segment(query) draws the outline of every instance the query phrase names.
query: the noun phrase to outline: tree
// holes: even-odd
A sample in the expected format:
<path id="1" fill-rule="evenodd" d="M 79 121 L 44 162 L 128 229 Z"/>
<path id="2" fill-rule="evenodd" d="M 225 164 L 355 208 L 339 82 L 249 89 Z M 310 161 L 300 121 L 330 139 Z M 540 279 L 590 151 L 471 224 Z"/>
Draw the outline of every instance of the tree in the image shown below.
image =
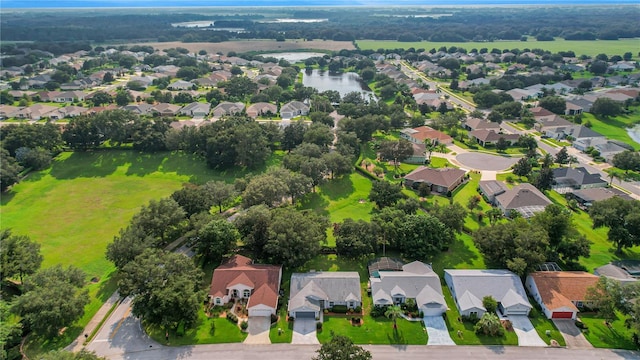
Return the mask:
<path id="1" fill-rule="evenodd" d="M 203 190 L 203 187 L 191 184 L 185 184 L 182 189 L 175 191 L 171 196 L 172 199 L 176 201 L 185 212 L 187 217 L 199 213 L 209 211 L 213 204 L 211 198 L 207 196 Z"/>
<path id="2" fill-rule="evenodd" d="M 510 143 L 503 137 L 500 137 L 496 143 L 496 149 L 501 152 L 504 152 L 508 147 Z"/>
<path id="3" fill-rule="evenodd" d="M 239 238 L 239 234 L 235 226 L 225 219 L 214 219 L 200 229 L 197 234 L 197 240 L 195 246 L 196 252 L 205 259 L 206 263 L 218 264 L 223 257 L 236 247 Z"/>
<path id="4" fill-rule="evenodd" d="M 495 313 L 497 309 L 498 305 L 497 300 L 490 295 L 488 295 L 483 297 L 482 302 L 483 306 L 487 312 L 491 313 Z"/>
<path id="5" fill-rule="evenodd" d="M 538 172 L 534 173 L 532 184 L 537 188 L 542 191 L 551 189 L 554 182 L 554 178 L 553 171 L 550 167 L 544 166 Z"/>
<path id="6" fill-rule="evenodd" d="M 362 220 L 355 221 L 351 218 L 347 218 L 341 223 L 334 226 L 334 234 L 336 241 L 336 249 L 338 254 L 351 258 L 356 258 L 366 256 L 370 254 L 374 254 L 376 251 L 379 227 L 374 223 L 370 223 Z"/>
<path id="7" fill-rule="evenodd" d="M 51 339 L 57 336 L 60 329 L 70 325 L 84 315 L 84 306 L 89 303 L 88 291 L 82 288 L 85 283 L 85 274 L 81 270 L 71 266 L 65 268 L 57 265 L 40 270 L 26 280 L 24 286 L 24 294 L 16 299 L 14 308 L 36 335 Z"/>
<path id="8" fill-rule="evenodd" d="M 504 329 L 500 320 L 496 314 L 489 312 L 485 312 L 476 324 L 474 328 L 476 333 L 494 337 L 502 337 L 504 334 Z"/>
<path id="9" fill-rule="evenodd" d="M 321 217 L 312 211 L 299 211 L 291 207 L 271 209 L 271 221 L 268 232 L 268 240 L 264 247 L 265 254 L 271 263 L 283 264 L 289 267 L 295 267 L 300 266 L 310 259 L 317 255 L 320 249 L 320 244 L 326 241 L 326 229 L 329 225 L 327 219 Z"/>
<path id="10" fill-rule="evenodd" d="M 630 170 L 640 171 L 640 153 L 631 150 L 627 150 L 620 153 L 614 155 L 612 162 L 614 166 L 627 172 Z"/>
<path id="11" fill-rule="evenodd" d="M 115 264 L 118 269 L 122 269 L 127 264 L 141 254 L 145 249 L 149 248 L 158 247 L 158 240 L 149 234 L 143 229 L 141 227 L 134 224 L 125 229 L 121 229 L 118 235 L 115 236 L 113 241 L 107 245 L 106 256 L 107 259 Z"/>
<path id="12" fill-rule="evenodd" d="M 559 96 L 547 96 L 542 98 L 539 102 L 539 106 L 556 114 L 564 115 L 566 108 L 566 100 Z"/>
<path id="13" fill-rule="evenodd" d="M 513 170 L 513 174 L 519 176 L 520 179 L 524 176 L 528 176 L 532 170 L 532 166 L 530 161 L 528 157 L 523 157 L 518 160 L 518 162 L 514 165 Z"/>
<path id="14" fill-rule="evenodd" d="M 334 136 L 332 132 L 330 127 L 322 123 L 313 123 L 306 131 L 303 136 L 303 142 L 316 144 L 321 147 L 327 147 L 333 142 Z"/>
<path id="15" fill-rule="evenodd" d="M 131 224 L 134 227 L 138 227 L 146 234 L 158 240 L 158 245 L 166 244 L 176 239 L 179 235 L 180 225 L 186 218 L 186 213 L 175 200 L 168 198 L 164 198 L 157 201 L 152 199 L 148 205 L 142 207 L 140 211 L 132 217 Z"/>
<path id="16" fill-rule="evenodd" d="M 588 288 L 584 299 L 589 302 L 591 307 L 597 310 L 598 316 L 604 319 L 608 322 L 612 322 L 617 319 L 616 312 L 616 307 L 618 303 L 617 297 L 621 292 L 620 287 L 620 283 L 605 276 L 601 276 L 598 280 L 596 284 Z"/>
<path id="17" fill-rule="evenodd" d="M 589 67 L 588 67 L 591 72 L 596 75 L 600 75 L 604 74 L 607 70 L 608 69 L 608 65 L 606 61 L 596 60 L 591 63 Z"/>
<path id="18" fill-rule="evenodd" d="M 11 307 L 4 299 L 0 299 L 0 359 L 20 359 L 19 352 L 23 332 L 22 325 L 19 319 L 11 314 Z"/>
<path id="19" fill-rule="evenodd" d="M 114 101 L 113 97 L 109 94 L 103 91 L 98 91 L 92 96 L 91 100 L 94 106 L 100 106 L 104 104 L 109 104 L 113 102 Z"/>
<path id="20" fill-rule="evenodd" d="M 40 244 L 31 240 L 28 236 L 20 235 L 12 235 L 10 229 L 5 229 L 0 231 L 0 280 L 4 280 L 7 278 L 18 277 L 22 285 L 23 277 L 34 273 L 40 268 L 43 258 L 40 252 Z"/>
<path id="21" fill-rule="evenodd" d="M 549 244 L 547 254 L 547 261 L 557 261 L 561 259 L 566 262 L 576 261 L 581 257 L 588 257 L 590 253 L 590 241 L 579 233 L 572 221 L 572 215 L 571 211 L 557 204 L 551 204 L 546 207 L 544 211 L 538 213 L 531 219 L 531 223 L 546 231 L 549 239 Z"/>
<path id="22" fill-rule="evenodd" d="M 129 91 L 121 90 L 123 91 L 118 91 L 118 92 L 115 97 L 115 101 L 118 106 L 125 106 L 134 101 L 133 97 L 130 93 Z"/>
<path id="23" fill-rule="evenodd" d="M 11 186 L 16 183 L 20 180 L 20 172 L 22 171 L 22 167 L 18 163 L 9 153 L 5 148 L 0 148 L 0 191 L 5 191 Z"/>
<path id="24" fill-rule="evenodd" d="M 133 296 L 132 305 L 132 313 L 136 316 L 141 317 L 145 324 L 154 325 L 166 330 L 175 329 L 182 323 L 187 329 L 196 323 L 202 300 L 202 295 L 200 291 L 200 284 L 203 274 L 201 270 L 196 267 L 191 259 L 182 254 L 165 252 L 161 250 L 147 249 L 133 260 L 121 269 L 118 283 L 120 295 L 124 297 Z"/>
<path id="25" fill-rule="evenodd" d="M 101 134 L 92 118 L 87 116 L 79 116 L 71 119 L 65 127 L 62 138 L 68 146 L 74 149 L 86 150 L 90 148 L 99 146 L 103 140 Z"/>
<path id="26" fill-rule="evenodd" d="M 65 350 L 59 350 L 51 351 L 45 354 L 38 357 L 39 360 L 107 360 L 107 358 L 96 355 L 95 352 L 92 352 L 84 348 L 83 348 L 78 352 L 72 352 Z"/>
<path id="27" fill-rule="evenodd" d="M 394 205 L 402 196 L 401 189 L 403 188 L 399 185 L 395 184 L 385 181 L 373 181 L 372 188 L 369 194 L 369 200 L 375 202 L 378 208 L 381 209 L 387 206 Z"/>
<path id="28" fill-rule="evenodd" d="M 397 331 L 397 318 L 402 316 L 403 314 L 402 308 L 398 305 L 390 305 L 392 306 L 388 306 L 386 310 L 384 315 L 387 317 L 392 319 L 394 331 Z"/>
<path id="29" fill-rule="evenodd" d="M 616 247 L 616 253 L 620 253 L 623 248 L 628 248 L 640 244 L 640 202 L 636 201 L 627 201 L 619 197 L 615 197 L 608 199 L 594 202 L 589 210 L 589 214 L 593 222 L 593 228 L 605 227 L 609 227 L 608 238 Z"/>
<path id="30" fill-rule="evenodd" d="M 499 268 L 507 268 L 519 275 L 523 275 L 545 261 L 547 248 L 549 243 L 548 236 L 545 230 L 531 224 L 526 219 L 518 218 L 508 223 L 498 223 L 488 227 L 483 227 L 477 230 L 473 235 L 474 241 L 479 250 L 484 256 L 486 263 Z"/>
<path id="31" fill-rule="evenodd" d="M 297 122 L 292 122 L 289 126 L 285 127 L 284 132 L 282 144 L 284 150 L 290 151 L 294 149 L 303 142 L 305 133 L 307 129 L 307 125 L 301 121 L 295 121 Z"/>
<path id="32" fill-rule="evenodd" d="M 623 112 L 623 108 L 622 104 L 616 101 L 606 97 L 599 97 L 593 104 L 590 111 L 595 115 L 599 115 L 606 118 L 619 115 Z"/>
<path id="33" fill-rule="evenodd" d="M 251 206 L 247 211 L 238 216 L 234 223 L 240 234 L 246 249 L 250 250 L 254 254 L 254 259 L 265 260 L 265 255 L 264 248 L 269 239 L 269 228 L 271 220 L 271 215 L 267 206 L 263 205 Z"/>
<path id="34" fill-rule="evenodd" d="M 273 207 L 282 202 L 288 191 L 288 187 L 284 179 L 279 178 L 272 174 L 266 173 L 252 178 L 242 194 L 242 205 L 246 208 L 256 205 L 264 204 L 270 207 Z"/>
<path id="35" fill-rule="evenodd" d="M 229 184 L 222 181 L 209 181 L 203 185 L 203 189 L 205 196 L 211 199 L 212 204 L 218 206 L 220 214 L 222 213 L 223 207 L 228 205 L 235 198 L 237 194 L 232 184 Z"/>
<path id="36" fill-rule="evenodd" d="M 306 176 L 312 180 L 312 191 L 315 192 L 315 187 L 322 183 L 327 175 L 328 169 L 327 164 L 322 159 L 316 158 L 310 158 L 301 164 L 300 169 L 300 173 Z"/>
<path id="37" fill-rule="evenodd" d="M 321 159 L 325 162 L 326 167 L 330 174 L 330 178 L 333 179 L 334 177 L 344 175 L 350 173 L 352 170 L 352 165 L 350 161 L 347 157 L 343 155 L 338 152 L 333 151 L 328 153 L 323 154 Z"/>
<path id="38" fill-rule="evenodd" d="M 562 147 L 555 156 L 555 162 L 562 165 L 567 163 L 569 160 L 569 155 L 566 147 Z"/>
<path id="39" fill-rule="evenodd" d="M 411 258 L 425 259 L 446 249 L 453 241 L 455 237 L 452 229 L 448 228 L 434 216 L 422 214 L 407 215 L 399 229 L 400 235 L 399 241 L 400 243 L 400 250 L 406 255 L 411 254 Z"/>
<path id="40" fill-rule="evenodd" d="M 404 139 L 397 139 L 399 140 L 390 141 L 390 140 L 381 142 L 379 152 L 381 159 L 389 161 L 393 161 L 394 167 L 396 174 L 400 163 L 409 157 L 413 155 L 413 148 L 412 144 L 408 141 Z"/>
<path id="41" fill-rule="evenodd" d="M 330 341 L 322 345 L 320 349 L 317 350 L 318 356 L 314 357 L 313 360 L 371 360 L 372 356 L 370 352 L 357 345 L 354 345 L 351 339 L 345 336 L 337 335 L 333 335 Z"/>
<path id="42" fill-rule="evenodd" d="M 442 206 L 434 204 L 429 211 L 429 213 L 437 218 L 442 223 L 448 228 L 459 233 L 463 231 L 465 219 L 467 215 L 467 212 L 461 204 L 454 202 L 454 203 Z"/>

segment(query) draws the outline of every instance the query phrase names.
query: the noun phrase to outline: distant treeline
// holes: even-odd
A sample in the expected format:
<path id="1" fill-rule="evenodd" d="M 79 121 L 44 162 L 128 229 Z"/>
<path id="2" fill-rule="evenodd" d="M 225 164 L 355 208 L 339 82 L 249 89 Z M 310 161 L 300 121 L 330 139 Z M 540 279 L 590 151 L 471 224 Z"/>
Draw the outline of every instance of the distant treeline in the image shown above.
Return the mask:
<path id="1" fill-rule="evenodd" d="M 257 14 L 239 15 L 210 15 L 181 13 L 192 9 L 181 9 L 173 13 L 145 14 L 141 9 L 132 9 L 130 14 L 115 13 L 110 11 L 42 12 L 6 13 L 0 25 L 0 31 L 3 41 L 37 41 L 46 42 L 69 41 L 89 41 L 94 42 L 148 40 L 160 41 L 219 42 L 231 39 L 276 38 L 301 38 L 351 41 L 357 39 L 452 42 L 507 40 L 518 40 L 526 36 L 549 41 L 556 37 L 572 40 L 614 40 L 620 38 L 640 37 L 640 7 L 634 6 L 602 7 L 583 7 L 471 8 L 433 9 L 431 14 L 446 14 L 447 16 L 424 17 L 428 12 L 423 9 L 395 8 L 391 9 L 373 8 L 328 8 L 322 11 L 297 9 L 287 15 L 299 19 L 320 18 L 329 20 L 322 22 L 296 22 L 276 23 L 262 22 L 263 18 Z M 172 23 L 213 19 L 217 28 L 243 28 L 245 32 L 212 31 L 194 28 L 172 27 Z"/>

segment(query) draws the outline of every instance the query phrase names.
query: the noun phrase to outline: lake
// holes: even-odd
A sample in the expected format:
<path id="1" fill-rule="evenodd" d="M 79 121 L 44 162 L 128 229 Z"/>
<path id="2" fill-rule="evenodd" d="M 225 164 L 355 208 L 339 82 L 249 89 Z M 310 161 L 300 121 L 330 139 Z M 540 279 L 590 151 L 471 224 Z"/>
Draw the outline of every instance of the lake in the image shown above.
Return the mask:
<path id="1" fill-rule="evenodd" d="M 373 92 L 369 89 L 367 85 L 361 81 L 359 75 L 355 73 L 332 73 L 316 69 L 312 70 L 303 70 L 303 84 L 304 86 L 316 88 L 320 93 L 329 90 L 336 90 L 343 96 L 350 92 L 361 92 L 367 100 L 371 94 L 373 97 Z"/>
<path id="2" fill-rule="evenodd" d="M 634 127 L 628 128 L 627 127 L 627 132 L 631 138 L 633 140 L 637 143 L 640 143 L 640 124 L 636 124 Z"/>
<path id="3" fill-rule="evenodd" d="M 312 52 L 284 52 L 280 53 L 272 53 L 260 54 L 260 56 L 265 57 L 273 57 L 277 59 L 283 59 L 291 63 L 295 63 L 302 62 L 308 58 L 317 57 L 323 57 L 326 53 Z"/>

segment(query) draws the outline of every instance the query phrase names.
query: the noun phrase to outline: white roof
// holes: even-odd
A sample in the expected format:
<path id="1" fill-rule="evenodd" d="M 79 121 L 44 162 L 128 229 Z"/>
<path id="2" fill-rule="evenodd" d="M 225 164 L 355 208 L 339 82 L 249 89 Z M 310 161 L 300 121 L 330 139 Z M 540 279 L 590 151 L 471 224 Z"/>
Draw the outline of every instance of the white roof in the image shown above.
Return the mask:
<path id="1" fill-rule="evenodd" d="M 391 303 L 393 296 L 398 295 L 414 299 L 419 307 L 431 303 L 436 303 L 446 307 L 446 303 L 443 296 L 439 277 L 429 266 L 419 261 L 414 262 L 404 265 L 402 271 L 386 271 L 382 270 L 378 272 L 379 278 L 370 278 L 374 304 L 382 305 Z"/>
<path id="2" fill-rule="evenodd" d="M 483 309 L 481 299 L 486 296 L 491 296 L 499 302 L 505 307 L 509 307 L 515 305 L 522 305 L 531 308 L 530 304 L 520 278 L 515 274 L 507 270 L 450 270 L 445 270 L 445 279 L 452 288 L 457 297 L 459 307 L 461 311 L 472 308 L 479 308 Z"/>

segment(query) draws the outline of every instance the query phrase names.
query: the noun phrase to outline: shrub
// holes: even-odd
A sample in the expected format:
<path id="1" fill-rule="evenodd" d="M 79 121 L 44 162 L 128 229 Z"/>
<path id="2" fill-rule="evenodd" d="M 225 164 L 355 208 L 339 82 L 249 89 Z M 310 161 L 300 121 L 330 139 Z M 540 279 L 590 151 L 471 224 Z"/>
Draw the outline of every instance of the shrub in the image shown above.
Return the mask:
<path id="1" fill-rule="evenodd" d="M 317 323 L 316 321 L 316 329 L 318 330 L 322 330 L 322 326 L 323 326 L 322 322 L 318 321 Z"/>
<path id="2" fill-rule="evenodd" d="M 238 319 L 236 315 L 230 312 L 229 311 L 226 315 L 226 318 L 233 323 L 236 324 L 238 323 Z"/>
<path id="3" fill-rule="evenodd" d="M 271 324 L 276 323 L 278 320 L 278 316 L 274 314 L 271 314 Z"/>
<path id="4" fill-rule="evenodd" d="M 340 313 L 344 314 L 347 313 L 348 309 L 346 305 L 336 305 L 331 308 L 331 312 L 336 313 Z"/>
<path id="5" fill-rule="evenodd" d="M 376 305 L 371 309 L 370 315 L 375 318 L 382 317 L 384 317 L 384 314 L 386 310 L 386 308 L 382 306 Z"/>
<path id="6" fill-rule="evenodd" d="M 357 313 L 361 313 L 362 311 L 362 310 L 361 306 L 358 306 L 353 310 Z"/>
<path id="7" fill-rule="evenodd" d="M 247 329 L 248 327 L 248 322 L 246 321 L 242 321 L 240 325 L 240 326 L 243 331 Z"/>
<path id="8" fill-rule="evenodd" d="M 176 330 L 176 334 L 179 338 L 180 337 L 184 336 L 185 332 L 185 325 L 183 321 L 181 321 L 178 325 L 177 329 Z"/>

